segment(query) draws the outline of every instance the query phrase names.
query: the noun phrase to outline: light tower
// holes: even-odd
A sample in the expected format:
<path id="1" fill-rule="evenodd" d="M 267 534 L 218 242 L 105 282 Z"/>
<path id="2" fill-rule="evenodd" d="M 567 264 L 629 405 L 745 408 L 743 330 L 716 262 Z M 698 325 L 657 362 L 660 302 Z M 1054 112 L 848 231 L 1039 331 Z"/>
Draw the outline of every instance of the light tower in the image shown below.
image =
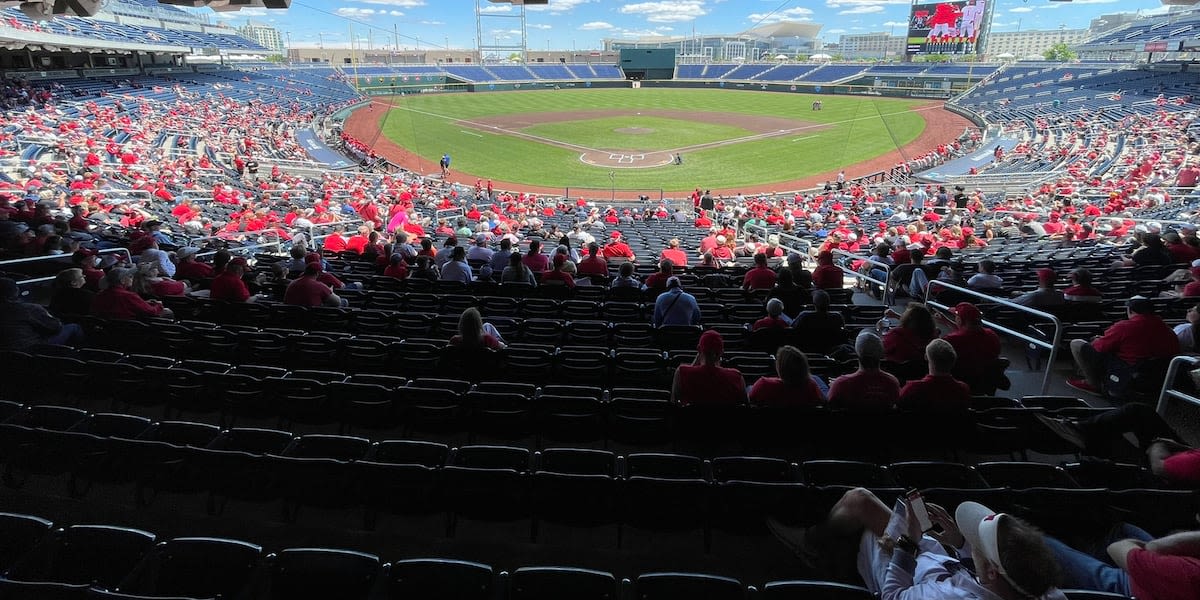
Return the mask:
<path id="1" fill-rule="evenodd" d="M 476 0 L 475 5 L 477 34 L 476 35 L 477 61 L 482 65 L 486 53 L 496 53 L 505 58 L 512 53 L 518 53 L 523 63 L 526 59 L 527 47 L 527 38 L 525 8 L 528 5 L 547 5 L 550 0 L 485 0 Z M 493 29 L 511 30 L 510 25 L 516 20 L 519 24 L 519 43 L 502 43 L 499 36 L 484 36 L 485 21 L 489 23 L 496 23 Z M 485 5 L 504 5 L 511 5 L 515 10 L 500 12 L 493 12 L 484 10 Z M 494 44 L 486 44 L 486 39 L 492 39 Z"/>

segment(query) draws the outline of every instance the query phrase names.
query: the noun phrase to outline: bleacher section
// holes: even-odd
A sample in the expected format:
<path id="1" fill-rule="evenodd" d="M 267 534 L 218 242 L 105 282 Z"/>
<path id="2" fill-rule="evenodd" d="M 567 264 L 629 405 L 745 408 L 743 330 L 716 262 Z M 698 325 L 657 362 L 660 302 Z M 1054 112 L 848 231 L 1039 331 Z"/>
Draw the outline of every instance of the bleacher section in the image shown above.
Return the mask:
<path id="1" fill-rule="evenodd" d="M 32 20 L 16 8 L 0 8 L 0 33 L 7 29 L 49 33 L 80 39 L 82 44 L 90 40 L 115 41 L 151 45 L 193 48 L 212 48 L 231 51 L 266 52 L 266 48 L 231 31 L 229 34 L 209 33 L 123 24 L 102 20 L 69 16 L 61 16 L 49 21 L 40 22 Z"/>

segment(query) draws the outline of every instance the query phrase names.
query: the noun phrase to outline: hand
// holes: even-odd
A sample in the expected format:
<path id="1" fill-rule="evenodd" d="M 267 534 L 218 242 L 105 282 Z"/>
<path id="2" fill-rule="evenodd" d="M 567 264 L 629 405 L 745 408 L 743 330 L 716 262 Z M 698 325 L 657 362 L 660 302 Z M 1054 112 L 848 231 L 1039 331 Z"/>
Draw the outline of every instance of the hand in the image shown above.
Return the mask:
<path id="1" fill-rule="evenodd" d="M 954 518 L 950 515 L 946 509 L 936 504 L 931 503 L 927 503 L 926 506 L 932 522 L 941 527 L 943 532 L 932 534 L 937 540 L 954 548 L 961 548 L 965 542 L 965 539 L 958 527 Z"/>

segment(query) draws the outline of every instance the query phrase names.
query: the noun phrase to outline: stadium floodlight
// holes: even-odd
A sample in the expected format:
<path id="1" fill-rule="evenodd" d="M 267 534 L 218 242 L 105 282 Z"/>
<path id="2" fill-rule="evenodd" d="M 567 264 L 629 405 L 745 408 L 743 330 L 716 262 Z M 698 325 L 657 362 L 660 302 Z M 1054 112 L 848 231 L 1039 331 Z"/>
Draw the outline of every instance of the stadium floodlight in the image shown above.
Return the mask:
<path id="1" fill-rule="evenodd" d="M 0 0 L 0 8 L 18 7 L 28 18 L 35 20 L 48 20 L 60 15 L 87 17 L 94 16 L 101 8 L 101 0 Z M 245 8 L 287 9 L 290 5 L 291 0 L 158 0 L 162 4 L 167 4 L 191 7 L 208 7 L 222 11 L 235 11 Z"/>

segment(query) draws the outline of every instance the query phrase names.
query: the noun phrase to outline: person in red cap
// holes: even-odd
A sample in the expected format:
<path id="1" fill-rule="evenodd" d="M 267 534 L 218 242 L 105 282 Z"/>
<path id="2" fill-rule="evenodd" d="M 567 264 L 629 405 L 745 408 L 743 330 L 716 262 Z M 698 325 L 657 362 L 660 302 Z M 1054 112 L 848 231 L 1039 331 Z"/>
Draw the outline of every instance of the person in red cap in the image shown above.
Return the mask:
<path id="1" fill-rule="evenodd" d="M 962 412 L 968 410 L 971 396 L 971 389 L 967 384 L 954 378 L 952 372 L 956 364 L 957 355 L 955 349 L 946 340 L 935 339 L 926 346 L 925 357 L 927 361 L 929 372 L 923 379 L 907 382 L 901 389 L 897 404 L 898 408 L 924 412 Z"/>
<path id="2" fill-rule="evenodd" d="M 320 262 L 312 262 L 307 264 L 301 276 L 288 285 L 283 300 L 284 304 L 310 307 L 325 306 L 342 307 L 342 299 L 335 294 L 329 286 L 319 281 L 318 277 L 322 272 Z"/>
<path id="3" fill-rule="evenodd" d="M 1061 306 L 1066 302 L 1063 292 L 1054 288 L 1057 277 L 1056 271 L 1049 268 L 1042 268 L 1037 271 L 1038 286 L 1036 290 L 1019 295 L 1013 301 L 1018 304 L 1032 308 L 1051 308 Z"/>
<path id="4" fill-rule="evenodd" d="M 997 373 L 998 361 L 1001 351 L 1001 342 L 999 336 L 990 329 L 983 327 L 981 313 L 976 305 L 966 302 L 961 302 L 954 307 L 956 329 L 942 337 L 953 347 L 957 357 L 954 375 L 974 389 L 982 390 L 989 394 L 993 392 L 1002 373 Z"/>
<path id="5" fill-rule="evenodd" d="M 635 261 L 636 257 L 630 247 L 623 241 L 621 232 L 617 231 L 613 231 L 610 236 L 611 240 L 603 249 L 603 256 L 605 259 L 624 258 L 630 261 Z"/>
<path id="6" fill-rule="evenodd" d="M 834 265 L 833 256 L 832 251 L 823 251 L 818 254 L 817 259 L 818 266 L 814 270 L 812 276 L 814 287 L 820 289 L 841 289 L 844 285 L 844 275 L 841 269 Z"/>
<path id="7" fill-rule="evenodd" d="M 700 337 L 694 362 L 690 365 L 682 364 L 678 366 L 674 375 L 671 392 L 671 401 L 681 406 L 732 406 L 746 403 L 747 398 L 745 380 L 737 369 L 719 366 L 723 352 L 723 339 L 719 332 L 707 329 Z"/>

